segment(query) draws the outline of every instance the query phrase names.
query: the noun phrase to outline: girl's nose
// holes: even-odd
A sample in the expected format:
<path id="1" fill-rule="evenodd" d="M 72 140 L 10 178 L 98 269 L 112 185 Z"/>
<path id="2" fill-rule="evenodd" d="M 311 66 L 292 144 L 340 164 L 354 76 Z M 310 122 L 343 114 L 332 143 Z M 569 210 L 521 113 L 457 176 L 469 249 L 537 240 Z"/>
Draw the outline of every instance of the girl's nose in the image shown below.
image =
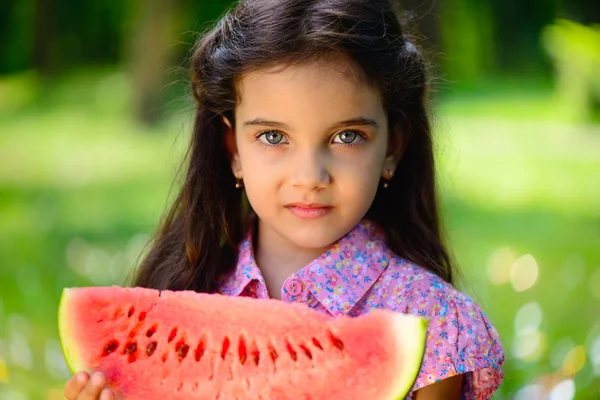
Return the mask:
<path id="1" fill-rule="evenodd" d="M 291 172 L 291 184 L 296 187 L 302 188 L 306 190 L 312 190 L 321 189 L 327 186 L 330 182 L 330 174 L 329 176 L 325 155 L 318 151 L 311 151 L 297 152 Z"/>

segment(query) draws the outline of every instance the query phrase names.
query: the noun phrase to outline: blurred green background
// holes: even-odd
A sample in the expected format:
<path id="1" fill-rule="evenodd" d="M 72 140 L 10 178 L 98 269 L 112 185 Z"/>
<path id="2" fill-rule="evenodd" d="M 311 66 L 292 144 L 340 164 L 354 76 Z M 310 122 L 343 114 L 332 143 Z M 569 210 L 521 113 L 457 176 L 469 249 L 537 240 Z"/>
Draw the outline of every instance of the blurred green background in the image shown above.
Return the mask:
<path id="1" fill-rule="evenodd" d="M 600 6 L 595 1 L 537 0 L 407 0 L 402 4 L 416 15 L 418 28 L 427 36 L 436 71 L 434 104 L 442 198 L 448 234 L 463 275 L 460 287 L 479 302 L 498 329 L 506 351 L 505 380 L 495 399 L 599 399 L 600 395 L 600 31 Z M 62 387 L 68 375 L 57 336 L 56 311 L 62 287 L 124 283 L 167 204 L 170 186 L 191 129 L 191 103 L 185 63 L 196 34 L 225 10 L 230 1 L 0 0 L 0 399 L 62 399 Z"/>

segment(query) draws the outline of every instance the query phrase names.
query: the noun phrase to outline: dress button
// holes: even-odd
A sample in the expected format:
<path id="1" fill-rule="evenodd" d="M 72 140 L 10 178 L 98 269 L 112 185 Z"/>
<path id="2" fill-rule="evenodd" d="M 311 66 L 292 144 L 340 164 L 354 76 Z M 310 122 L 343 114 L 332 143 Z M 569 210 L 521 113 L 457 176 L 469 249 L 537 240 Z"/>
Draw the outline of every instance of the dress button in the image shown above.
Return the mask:
<path id="1" fill-rule="evenodd" d="M 293 296 L 297 296 L 298 295 L 302 292 L 303 288 L 302 284 L 299 280 L 292 279 L 286 284 L 286 288 L 288 293 Z"/>

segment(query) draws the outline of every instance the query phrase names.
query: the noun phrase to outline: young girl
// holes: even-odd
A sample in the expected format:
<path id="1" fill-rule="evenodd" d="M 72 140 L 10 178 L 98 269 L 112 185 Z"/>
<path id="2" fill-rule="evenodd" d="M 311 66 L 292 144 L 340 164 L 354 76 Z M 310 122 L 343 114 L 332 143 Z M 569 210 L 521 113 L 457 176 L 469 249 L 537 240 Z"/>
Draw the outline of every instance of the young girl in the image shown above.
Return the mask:
<path id="1" fill-rule="evenodd" d="M 305 303 L 309 307 L 333 315 L 358 316 L 376 307 L 423 316 L 430 320 L 424 361 L 408 399 L 488 399 L 502 381 L 503 351 L 495 329 L 472 299 L 452 287 L 453 275 L 450 258 L 441 237 L 436 196 L 432 138 L 426 106 L 427 75 L 421 55 L 402 28 L 389 0 L 243 0 L 199 41 L 193 57 L 193 90 L 197 107 L 185 183 L 156 236 L 153 247 L 139 269 L 135 285 L 160 289 L 191 290 Z M 113 399 L 102 375 L 79 372 L 67 384 L 64 390 L 68 399 Z"/>

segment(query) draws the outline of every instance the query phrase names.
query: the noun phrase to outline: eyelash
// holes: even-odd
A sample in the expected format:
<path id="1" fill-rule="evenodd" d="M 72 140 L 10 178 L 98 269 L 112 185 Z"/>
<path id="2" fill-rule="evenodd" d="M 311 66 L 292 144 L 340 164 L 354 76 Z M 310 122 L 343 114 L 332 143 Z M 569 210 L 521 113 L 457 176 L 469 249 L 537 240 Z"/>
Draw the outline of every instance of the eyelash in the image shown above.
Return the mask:
<path id="1" fill-rule="evenodd" d="M 358 140 L 354 143 L 334 143 L 346 147 L 352 147 L 360 145 L 367 140 L 367 135 L 360 131 L 352 129 L 347 129 L 336 133 L 335 137 L 341 133 L 346 132 L 351 132 L 356 133 L 360 140 Z M 255 141 L 260 145 L 266 148 L 270 148 L 279 147 L 282 143 L 276 144 L 269 144 L 264 142 L 260 140 L 261 137 L 269 133 L 279 133 L 285 137 L 285 135 L 279 130 L 272 129 L 270 130 L 262 131 L 257 134 Z"/>

